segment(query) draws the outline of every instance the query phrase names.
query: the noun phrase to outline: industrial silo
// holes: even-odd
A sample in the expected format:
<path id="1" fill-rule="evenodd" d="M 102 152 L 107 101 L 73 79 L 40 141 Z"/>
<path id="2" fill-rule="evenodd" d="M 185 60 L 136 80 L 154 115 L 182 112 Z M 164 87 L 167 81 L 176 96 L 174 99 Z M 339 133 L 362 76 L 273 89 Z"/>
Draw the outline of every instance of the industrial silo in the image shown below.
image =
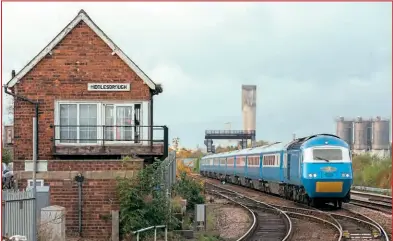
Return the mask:
<path id="1" fill-rule="evenodd" d="M 242 85 L 242 103 L 243 123 L 243 130 L 254 131 L 256 130 L 256 86 L 254 85 Z"/>
<path id="2" fill-rule="evenodd" d="M 372 135 L 373 133 L 372 144 L 372 149 L 375 150 L 389 150 L 390 144 L 390 121 L 386 119 L 381 119 L 381 117 L 376 117 L 373 121 L 373 130 Z"/>
<path id="3" fill-rule="evenodd" d="M 372 121 L 370 120 L 364 120 L 360 117 L 357 117 L 354 122 L 354 144 L 353 149 L 355 150 L 362 151 L 366 151 L 371 149 L 371 135 Z"/>
<path id="4" fill-rule="evenodd" d="M 353 143 L 353 121 L 351 120 L 345 120 L 344 117 L 338 117 L 340 118 L 336 119 L 336 135 L 345 141 L 352 147 Z"/>

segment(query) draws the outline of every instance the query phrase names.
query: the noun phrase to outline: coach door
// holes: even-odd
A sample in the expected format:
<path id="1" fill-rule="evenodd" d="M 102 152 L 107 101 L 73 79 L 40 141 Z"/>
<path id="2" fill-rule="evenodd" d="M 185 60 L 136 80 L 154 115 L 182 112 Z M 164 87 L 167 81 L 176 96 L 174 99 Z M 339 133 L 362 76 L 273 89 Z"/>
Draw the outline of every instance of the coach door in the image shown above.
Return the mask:
<path id="1" fill-rule="evenodd" d="M 286 179 L 289 180 L 290 180 L 291 160 L 291 154 L 287 153 L 285 153 L 284 156 L 285 159 L 284 164 L 286 164 L 286 170 L 284 170 L 286 174 Z"/>

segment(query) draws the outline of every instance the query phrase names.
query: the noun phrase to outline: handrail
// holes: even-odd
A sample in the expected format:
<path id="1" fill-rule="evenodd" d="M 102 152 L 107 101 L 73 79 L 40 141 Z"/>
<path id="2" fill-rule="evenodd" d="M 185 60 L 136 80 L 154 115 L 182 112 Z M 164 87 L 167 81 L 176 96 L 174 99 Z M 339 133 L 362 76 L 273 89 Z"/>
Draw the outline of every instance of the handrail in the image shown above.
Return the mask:
<path id="1" fill-rule="evenodd" d="M 142 231 L 143 232 L 150 230 L 154 228 L 154 241 L 158 240 L 157 239 L 157 229 L 160 228 L 165 228 L 165 241 L 167 241 L 167 226 L 165 225 L 159 225 L 155 226 L 151 226 L 146 228 L 140 229 L 136 231 L 133 232 L 134 236 L 136 233 L 137 237 L 137 241 L 139 241 L 139 235 Z"/>

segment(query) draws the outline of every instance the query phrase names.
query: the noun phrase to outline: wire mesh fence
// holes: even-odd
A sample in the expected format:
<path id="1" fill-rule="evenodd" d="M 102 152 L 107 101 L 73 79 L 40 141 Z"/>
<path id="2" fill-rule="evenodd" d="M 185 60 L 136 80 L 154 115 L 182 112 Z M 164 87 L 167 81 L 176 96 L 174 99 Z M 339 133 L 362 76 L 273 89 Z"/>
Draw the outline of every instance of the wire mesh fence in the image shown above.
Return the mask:
<path id="1" fill-rule="evenodd" d="M 173 151 L 169 153 L 168 152 L 168 157 L 162 162 L 159 169 L 159 173 L 161 176 L 161 188 L 167 191 L 168 195 L 170 193 L 172 188 L 176 181 L 176 172 L 177 168 L 176 157 L 176 153 L 177 152 Z"/>

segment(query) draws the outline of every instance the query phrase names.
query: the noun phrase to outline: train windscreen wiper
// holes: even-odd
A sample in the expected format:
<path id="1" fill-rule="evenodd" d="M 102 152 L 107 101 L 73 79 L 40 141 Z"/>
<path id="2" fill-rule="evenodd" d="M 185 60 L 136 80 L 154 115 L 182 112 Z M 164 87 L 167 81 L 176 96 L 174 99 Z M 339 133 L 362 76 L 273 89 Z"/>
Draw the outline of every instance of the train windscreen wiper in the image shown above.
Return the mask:
<path id="1" fill-rule="evenodd" d="M 319 157 L 314 157 L 319 160 L 323 160 L 327 162 L 329 162 L 329 160 Z"/>

